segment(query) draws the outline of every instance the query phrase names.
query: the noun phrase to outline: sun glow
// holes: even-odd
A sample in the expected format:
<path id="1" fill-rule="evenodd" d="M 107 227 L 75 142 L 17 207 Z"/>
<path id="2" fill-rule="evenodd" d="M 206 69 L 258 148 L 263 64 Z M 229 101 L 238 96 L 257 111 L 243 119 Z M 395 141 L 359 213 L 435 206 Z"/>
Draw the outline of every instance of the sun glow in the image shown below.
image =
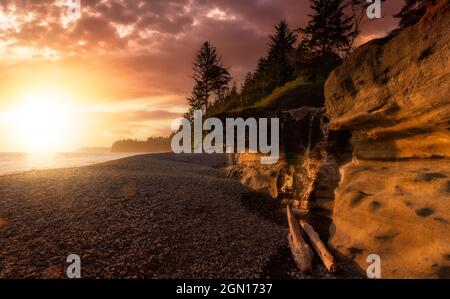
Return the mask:
<path id="1" fill-rule="evenodd" d="M 18 97 L 17 103 L 12 109 L 10 113 L 9 120 L 12 135 L 18 147 L 27 152 L 38 153 L 44 153 L 62 151 L 66 150 L 71 142 L 73 135 L 73 131 L 75 127 L 72 103 L 69 95 L 61 91 L 51 89 L 49 90 L 31 90 Z"/>

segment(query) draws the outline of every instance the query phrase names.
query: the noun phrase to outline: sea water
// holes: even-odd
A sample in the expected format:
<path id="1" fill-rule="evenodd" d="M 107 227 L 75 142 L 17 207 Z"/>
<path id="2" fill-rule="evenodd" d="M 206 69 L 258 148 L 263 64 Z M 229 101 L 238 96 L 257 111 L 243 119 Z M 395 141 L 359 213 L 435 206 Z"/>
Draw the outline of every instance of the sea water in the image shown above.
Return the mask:
<path id="1" fill-rule="evenodd" d="M 44 169 L 64 168 L 85 166 L 119 159 L 135 155 L 137 153 L 78 153 L 62 153 L 42 154 L 20 153 L 0 153 L 0 175 L 4 175 L 17 173 L 25 171 Z"/>

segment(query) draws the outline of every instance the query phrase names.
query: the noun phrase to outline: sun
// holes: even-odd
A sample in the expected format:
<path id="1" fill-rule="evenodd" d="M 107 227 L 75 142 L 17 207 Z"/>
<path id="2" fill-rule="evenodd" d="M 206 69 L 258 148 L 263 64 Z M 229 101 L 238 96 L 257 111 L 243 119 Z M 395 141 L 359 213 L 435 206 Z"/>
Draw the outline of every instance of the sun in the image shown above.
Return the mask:
<path id="1" fill-rule="evenodd" d="M 62 151 L 66 149 L 71 140 L 74 127 L 73 108 L 71 104 L 70 95 L 62 91 L 55 89 L 47 89 L 43 90 L 29 90 L 18 97 L 17 103 L 13 108 L 11 114 L 11 129 L 16 142 L 23 151 L 35 153 L 42 153 Z"/>

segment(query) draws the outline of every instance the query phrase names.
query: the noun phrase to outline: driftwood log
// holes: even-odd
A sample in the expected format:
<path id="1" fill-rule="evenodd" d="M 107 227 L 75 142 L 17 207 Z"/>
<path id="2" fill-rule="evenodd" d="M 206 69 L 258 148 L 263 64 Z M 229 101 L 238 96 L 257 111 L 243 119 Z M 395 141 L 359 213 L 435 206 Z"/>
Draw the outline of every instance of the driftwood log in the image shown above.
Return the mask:
<path id="1" fill-rule="evenodd" d="M 303 220 L 300 220 L 300 224 L 301 226 L 308 236 L 310 240 L 312 245 L 328 271 L 331 272 L 336 272 L 336 266 L 334 258 L 328 250 L 325 245 L 321 240 L 318 234 L 310 224 Z"/>
<path id="2" fill-rule="evenodd" d="M 299 268 L 302 272 L 307 273 L 312 271 L 312 267 L 313 253 L 310 247 L 306 242 L 299 223 L 295 218 L 289 205 L 287 207 L 287 216 L 290 232 L 288 239 L 292 254 L 295 262 Z"/>

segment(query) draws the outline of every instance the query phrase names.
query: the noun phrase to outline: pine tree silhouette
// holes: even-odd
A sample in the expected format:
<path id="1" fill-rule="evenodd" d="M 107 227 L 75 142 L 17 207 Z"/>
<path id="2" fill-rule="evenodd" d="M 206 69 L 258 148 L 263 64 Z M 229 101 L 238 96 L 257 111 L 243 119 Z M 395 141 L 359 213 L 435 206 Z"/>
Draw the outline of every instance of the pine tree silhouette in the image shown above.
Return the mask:
<path id="1" fill-rule="evenodd" d="M 302 47 L 306 55 L 312 60 L 320 59 L 322 62 L 334 63 L 343 55 L 350 45 L 350 38 L 352 34 L 352 18 L 345 15 L 344 10 L 348 4 L 343 0 L 311 0 L 311 7 L 314 12 L 306 28 L 300 30 L 304 33 L 304 39 L 302 43 Z"/>
<path id="2" fill-rule="evenodd" d="M 207 114 L 212 95 L 216 95 L 219 100 L 223 99 L 228 90 L 228 85 L 231 80 L 231 77 L 228 71 L 223 65 L 220 57 L 217 53 L 216 48 L 208 42 L 205 42 L 195 57 L 193 70 L 194 72 L 193 78 L 195 83 L 191 96 L 187 100 L 192 110 L 204 110 Z"/>

